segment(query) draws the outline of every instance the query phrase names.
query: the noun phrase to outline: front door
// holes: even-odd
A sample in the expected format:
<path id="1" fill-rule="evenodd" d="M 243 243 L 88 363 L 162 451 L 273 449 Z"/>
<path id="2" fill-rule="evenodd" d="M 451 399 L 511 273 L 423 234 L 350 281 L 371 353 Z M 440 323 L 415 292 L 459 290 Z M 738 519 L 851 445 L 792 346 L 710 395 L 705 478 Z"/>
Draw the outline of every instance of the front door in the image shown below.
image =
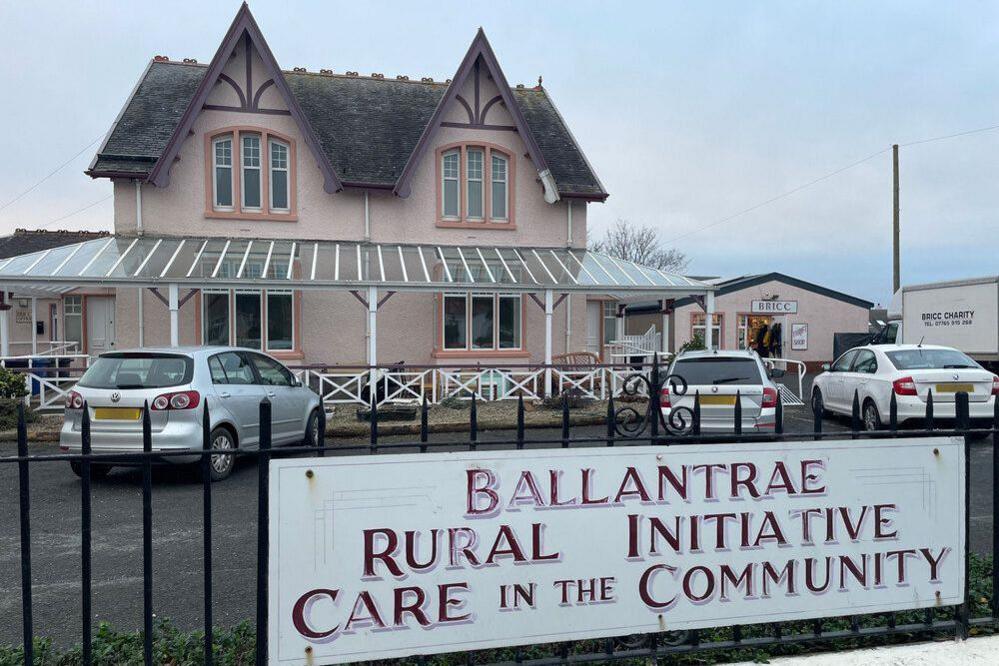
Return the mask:
<path id="1" fill-rule="evenodd" d="M 115 297 L 86 297 L 87 334 L 87 349 L 89 355 L 96 356 L 102 353 L 114 350 L 116 341 L 115 326 Z"/>
<path id="2" fill-rule="evenodd" d="M 598 301 L 587 301 L 587 312 L 586 347 L 588 351 L 601 357 L 601 341 L 602 303 Z"/>

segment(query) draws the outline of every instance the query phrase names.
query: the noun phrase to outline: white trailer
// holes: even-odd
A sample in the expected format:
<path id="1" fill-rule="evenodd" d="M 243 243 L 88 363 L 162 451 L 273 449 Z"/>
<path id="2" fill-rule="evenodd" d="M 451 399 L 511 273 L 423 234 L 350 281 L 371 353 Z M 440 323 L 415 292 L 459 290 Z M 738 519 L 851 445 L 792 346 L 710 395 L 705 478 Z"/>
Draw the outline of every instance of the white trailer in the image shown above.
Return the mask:
<path id="1" fill-rule="evenodd" d="M 950 346 L 959 349 L 981 363 L 994 366 L 999 363 L 999 275 L 981 278 L 919 285 L 905 286 L 896 293 L 888 312 L 889 324 L 883 339 L 910 344 L 924 343 Z"/>

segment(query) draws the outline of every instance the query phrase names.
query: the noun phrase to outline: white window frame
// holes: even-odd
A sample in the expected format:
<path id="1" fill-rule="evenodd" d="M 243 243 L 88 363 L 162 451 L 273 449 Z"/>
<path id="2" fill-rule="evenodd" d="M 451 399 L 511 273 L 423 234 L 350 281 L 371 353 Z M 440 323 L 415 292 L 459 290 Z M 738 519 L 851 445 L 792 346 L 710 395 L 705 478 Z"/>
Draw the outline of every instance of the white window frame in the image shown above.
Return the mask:
<path id="1" fill-rule="evenodd" d="M 461 151 L 459 147 L 444 151 L 441 155 L 441 210 L 440 212 L 442 219 L 453 220 L 460 220 L 461 216 L 462 202 L 461 203 L 462 179 L 461 175 L 462 169 Z M 457 196 L 456 207 L 456 211 L 453 215 L 446 212 L 446 184 L 449 180 L 455 183 L 455 191 Z M 453 178 L 448 178 L 445 163 L 445 159 L 452 156 L 457 157 L 457 175 Z"/>
<path id="2" fill-rule="evenodd" d="M 297 321 L 296 311 L 299 294 L 294 290 L 277 289 L 273 290 L 235 289 L 201 289 L 201 329 L 199 333 L 202 343 L 205 344 L 206 302 L 205 293 L 226 294 L 228 302 L 228 336 L 227 345 L 236 346 L 236 294 L 256 294 L 260 296 L 261 302 L 261 348 L 246 348 L 258 351 L 265 351 L 269 353 L 280 353 L 299 352 Z M 268 333 L 269 314 L 268 309 L 268 298 L 270 294 L 286 294 L 292 296 L 292 345 L 290 349 L 271 349 Z"/>
<path id="3" fill-rule="evenodd" d="M 205 342 L 205 329 L 208 321 L 207 314 L 207 301 L 206 294 L 225 294 L 227 299 L 227 318 L 228 322 L 227 329 L 227 337 L 226 344 L 232 346 L 233 334 L 233 319 L 231 290 L 225 289 L 202 289 L 200 301 L 201 309 L 201 327 L 200 336 L 203 344 L 209 344 Z"/>
<path id="4" fill-rule="evenodd" d="M 261 134 L 254 132 L 239 132 L 240 148 L 240 189 L 241 211 L 261 212 L 263 208 L 264 195 L 263 188 L 263 142 Z M 261 200 L 257 206 L 249 206 L 246 202 L 246 171 L 256 171 L 258 179 L 258 191 Z M 257 166 L 246 166 L 247 153 L 244 143 L 249 138 L 255 138 L 258 143 Z"/>
<path id="5" fill-rule="evenodd" d="M 234 170 L 233 160 L 235 145 L 235 138 L 234 134 L 222 134 L 212 138 L 212 176 L 213 196 L 212 201 L 214 210 L 230 212 L 235 210 L 235 184 L 233 176 Z M 223 205 L 219 204 L 218 190 L 218 168 L 228 168 L 230 177 L 230 195 L 232 202 L 230 205 Z M 229 162 L 228 166 L 218 164 L 217 144 L 228 141 L 230 146 L 229 153 Z"/>
<path id="6" fill-rule="evenodd" d="M 508 351 L 521 351 L 525 350 L 524 343 L 523 326 L 524 322 L 523 299 L 522 294 L 493 292 L 444 292 L 441 299 L 440 312 L 440 342 L 442 351 L 477 352 Z M 488 347 L 479 347 L 474 345 L 472 325 L 472 299 L 484 297 L 491 297 L 493 318 L 492 325 L 492 345 Z M 446 303 L 447 298 L 459 298 L 465 300 L 465 345 L 461 347 L 447 346 L 445 327 Z M 513 347 L 501 346 L 500 337 L 500 311 L 499 304 L 501 298 L 517 299 L 516 306 L 518 314 L 518 329 L 517 338 L 520 345 Z"/>
<path id="7" fill-rule="evenodd" d="M 283 213 L 289 213 L 291 209 L 291 173 L 290 168 L 291 150 L 290 145 L 286 142 L 273 137 L 268 137 L 267 156 L 267 160 L 269 176 L 268 183 L 269 210 L 272 212 Z M 277 207 L 274 203 L 274 183 L 273 172 L 280 171 L 286 173 L 285 182 L 285 197 L 287 205 L 283 207 Z M 285 167 L 274 167 L 272 148 L 273 144 L 283 147 L 285 151 L 285 159 L 286 163 Z"/>
<path id="8" fill-rule="evenodd" d="M 489 209 L 489 219 L 492 221 L 498 221 L 502 223 L 508 222 L 510 218 L 509 213 L 509 189 L 510 158 L 505 154 L 497 150 L 489 150 Z M 504 208 L 505 214 L 501 216 L 495 215 L 495 201 L 493 197 L 493 185 L 496 183 L 502 183 L 504 192 Z M 496 180 L 493 168 L 493 160 L 497 158 L 501 159 L 505 164 L 503 180 Z"/>
<path id="9" fill-rule="evenodd" d="M 487 163 L 486 165 L 488 151 L 485 147 L 473 146 L 468 146 L 465 150 L 465 213 L 466 219 L 476 222 L 483 222 L 487 219 L 486 200 L 486 192 L 485 187 Z M 481 214 L 476 216 L 471 214 L 470 207 L 471 197 L 469 193 L 473 183 L 477 183 L 480 191 L 480 201 L 482 208 Z M 479 178 L 473 179 L 469 174 L 469 170 L 471 162 L 470 156 L 473 151 L 481 155 L 481 172 Z"/>

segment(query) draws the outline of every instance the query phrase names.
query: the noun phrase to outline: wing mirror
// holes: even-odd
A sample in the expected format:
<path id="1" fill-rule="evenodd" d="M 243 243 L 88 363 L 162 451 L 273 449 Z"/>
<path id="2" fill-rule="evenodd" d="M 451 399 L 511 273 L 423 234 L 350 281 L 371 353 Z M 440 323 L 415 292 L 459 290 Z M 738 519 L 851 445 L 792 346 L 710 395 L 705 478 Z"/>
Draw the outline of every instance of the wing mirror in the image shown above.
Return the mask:
<path id="1" fill-rule="evenodd" d="M 784 369 L 773 368 L 769 370 L 768 375 L 770 378 L 775 379 L 783 378 L 786 374 L 786 370 Z"/>
<path id="2" fill-rule="evenodd" d="M 823 363 L 821 367 L 821 369 L 825 372 L 832 372 L 831 367 L 829 363 Z"/>

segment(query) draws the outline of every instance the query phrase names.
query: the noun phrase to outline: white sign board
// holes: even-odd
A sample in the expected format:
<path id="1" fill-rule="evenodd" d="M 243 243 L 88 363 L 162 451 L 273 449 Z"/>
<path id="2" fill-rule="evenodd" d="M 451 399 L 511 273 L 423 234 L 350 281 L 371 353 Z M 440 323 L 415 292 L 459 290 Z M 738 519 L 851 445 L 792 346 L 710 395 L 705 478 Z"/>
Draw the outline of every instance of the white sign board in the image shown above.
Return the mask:
<path id="1" fill-rule="evenodd" d="M 991 283 L 909 290 L 903 292 L 903 333 L 906 343 L 938 344 L 955 347 L 968 354 L 994 354 L 999 347 L 999 300 L 996 283 Z"/>
<path id="2" fill-rule="evenodd" d="M 961 603 L 964 589 L 964 445 L 960 437 L 924 439 L 693 445 L 392 455 L 277 460 L 270 463 L 269 655 L 271 664 L 327 664 L 651 632 L 899 610 Z"/>
<path id="3" fill-rule="evenodd" d="M 808 323 L 793 323 L 791 326 L 791 334 L 792 350 L 803 351 L 808 349 Z"/>
<path id="4" fill-rule="evenodd" d="M 794 300 L 754 300 L 751 303 L 751 312 L 754 314 L 797 314 L 798 310 L 798 302 Z"/>

